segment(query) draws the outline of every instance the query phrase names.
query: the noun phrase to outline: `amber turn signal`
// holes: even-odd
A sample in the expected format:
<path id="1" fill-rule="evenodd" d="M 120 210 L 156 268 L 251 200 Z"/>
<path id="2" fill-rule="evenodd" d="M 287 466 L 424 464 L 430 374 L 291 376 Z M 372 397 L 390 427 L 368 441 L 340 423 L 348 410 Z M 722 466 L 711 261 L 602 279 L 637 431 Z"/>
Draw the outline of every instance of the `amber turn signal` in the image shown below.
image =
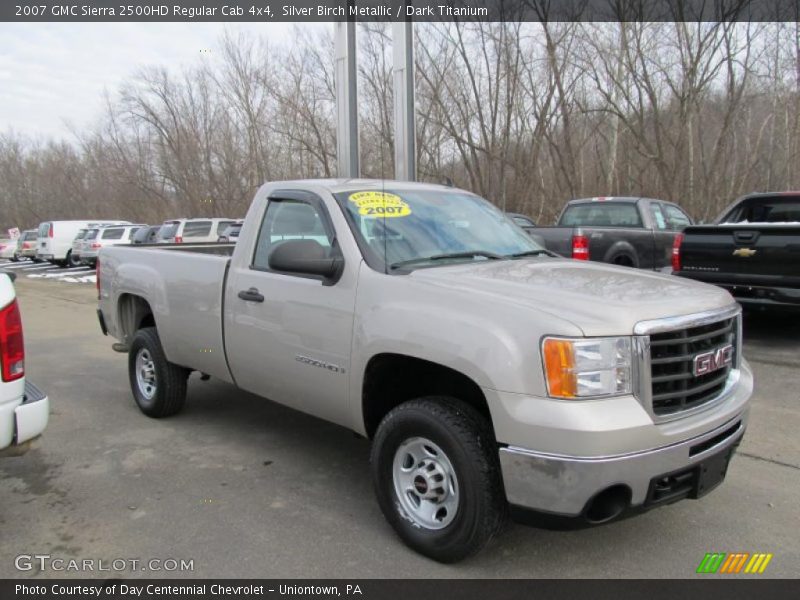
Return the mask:
<path id="1" fill-rule="evenodd" d="M 546 377 L 550 396 L 560 398 L 573 398 L 577 396 L 577 376 L 575 372 L 575 360 L 573 343 L 569 340 L 553 338 L 544 339 L 543 349 Z"/>

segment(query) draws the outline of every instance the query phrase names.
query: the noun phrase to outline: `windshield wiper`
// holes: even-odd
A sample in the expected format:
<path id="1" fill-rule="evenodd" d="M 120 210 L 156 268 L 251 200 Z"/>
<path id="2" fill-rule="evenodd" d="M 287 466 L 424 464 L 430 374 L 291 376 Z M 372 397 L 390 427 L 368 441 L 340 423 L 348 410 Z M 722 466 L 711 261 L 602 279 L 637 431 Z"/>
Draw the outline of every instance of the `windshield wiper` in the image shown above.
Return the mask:
<path id="1" fill-rule="evenodd" d="M 504 258 L 517 258 L 530 257 L 544 255 L 552 257 L 558 257 L 558 255 L 548 250 L 544 249 L 538 249 L 516 253 L 505 256 Z"/>
<path id="2" fill-rule="evenodd" d="M 482 257 L 493 260 L 505 258 L 501 255 L 490 252 L 476 250 L 478 251 L 468 251 L 453 253 L 443 254 L 406 260 L 390 264 L 390 269 L 394 269 L 415 264 L 449 259 L 470 258 Z"/>

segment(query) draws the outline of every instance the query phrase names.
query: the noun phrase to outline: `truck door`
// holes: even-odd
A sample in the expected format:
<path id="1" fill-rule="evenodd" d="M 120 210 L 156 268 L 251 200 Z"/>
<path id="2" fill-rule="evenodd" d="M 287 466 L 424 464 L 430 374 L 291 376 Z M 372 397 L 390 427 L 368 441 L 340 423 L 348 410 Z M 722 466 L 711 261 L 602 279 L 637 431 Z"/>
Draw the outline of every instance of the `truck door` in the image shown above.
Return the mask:
<path id="1" fill-rule="evenodd" d="M 348 425 L 348 413 L 350 354 L 355 297 L 355 274 L 351 279 L 346 265 L 344 276 L 333 285 L 312 276 L 281 273 L 269 269 L 268 257 L 272 249 L 283 240 L 312 238 L 330 252 L 334 249 L 336 236 L 327 210 L 320 197 L 306 192 L 292 191 L 269 199 L 263 213 L 256 241 L 247 260 L 232 265 L 225 291 L 225 339 L 228 362 L 236 383 L 243 389 L 322 418 Z"/>

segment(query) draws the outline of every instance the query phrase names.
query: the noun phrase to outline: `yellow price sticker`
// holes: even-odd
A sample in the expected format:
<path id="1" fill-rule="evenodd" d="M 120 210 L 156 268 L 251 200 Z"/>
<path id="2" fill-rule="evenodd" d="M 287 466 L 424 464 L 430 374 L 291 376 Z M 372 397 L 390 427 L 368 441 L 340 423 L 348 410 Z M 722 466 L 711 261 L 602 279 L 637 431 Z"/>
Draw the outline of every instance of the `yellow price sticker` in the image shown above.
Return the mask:
<path id="1" fill-rule="evenodd" d="M 358 206 L 359 215 L 370 217 L 404 217 L 412 214 L 411 207 L 398 196 L 390 193 L 370 191 L 352 193 L 349 197 L 349 200 Z"/>

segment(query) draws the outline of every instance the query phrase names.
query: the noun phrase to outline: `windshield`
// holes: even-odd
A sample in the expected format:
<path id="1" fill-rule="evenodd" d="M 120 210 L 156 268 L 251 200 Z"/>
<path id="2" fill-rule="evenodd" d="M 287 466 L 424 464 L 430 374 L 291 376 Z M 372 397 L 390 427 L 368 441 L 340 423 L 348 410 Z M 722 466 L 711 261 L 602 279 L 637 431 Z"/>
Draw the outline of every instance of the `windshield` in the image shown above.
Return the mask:
<path id="1" fill-rule="evenodd" d="M 179 223 L 172 222 L 163 224 L 158 234 L 158 239 L 165 240 L 174 238 L 179 226 Z"/>
<path id="2" fill-rule="evenodd" d="M 564 226 L 625 227 L 641 227 L 642 223 L 636 205 L 632 203 L 593 202 L 572 205 L 568 206 L 561 217 L 559 225 Z"/>
<path id="3" fill-rule="evenodd" d="M 721 220 L 722 223 L 800 223 L 800 199 L 795 197 L 775 198 L 768 198 L 758 197 L 745 200 Z"/>
<path id="4" fill-rule="evenodd" d="M 406 190 L 395 192 L 365 190 L 337 194 L 336 197 L 349 219 L 369 262 L 374 261 L 381 270 L 411 266 L 415 268 L 446 264 L 452 261 L 486 260 L 511 257 L 519 254 L 545 252 L 536 242 L 493 205 L 476 196 L 462 192 Z"/>

